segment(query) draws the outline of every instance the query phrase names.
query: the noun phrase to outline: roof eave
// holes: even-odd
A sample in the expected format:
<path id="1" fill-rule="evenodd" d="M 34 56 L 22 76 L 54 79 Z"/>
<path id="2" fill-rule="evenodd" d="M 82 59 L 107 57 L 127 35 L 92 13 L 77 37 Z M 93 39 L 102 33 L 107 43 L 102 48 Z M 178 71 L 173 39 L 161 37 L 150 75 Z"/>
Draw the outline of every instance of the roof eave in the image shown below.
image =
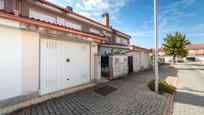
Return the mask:
<path id="1" fill-rule="evenodd" d="M 104 25 L 98 22 L 84 16 L 74 12 L 72 12 L 64 8 L 50 2 L 45 0 L 38 0 L 41 2 L 49 5 L 61 10 L 75 15 L 88 20 L 100 25 L 108 29 L 112 29 L 110 30 L 118 32 L 124 35 L 128 38 L 130 39 L 132 37 L 129 35 L 114 29 L 110 27 Z"/>
<path id="2" fill-rule="evenodd" d="M 22 17 L 17 17 L 11 14 L 10 14 L 0 11 L 0 17 L 3 18 L 9 19 L 11 20 L 18 21 L 23 23 L 30 24 L 43 27 L 46 28 L 54 30 L 59 31 L 70 33 L 83 36 L 85 37 L 89 37 L 95 39 L 103 41 L 108 41 L 104 38 L 106 37 L 103 37 L 99 36 L 86 33 L 78 31 L 63 27 L 55 25 L 48 23 L 43 22 L 31 19 Z"/>

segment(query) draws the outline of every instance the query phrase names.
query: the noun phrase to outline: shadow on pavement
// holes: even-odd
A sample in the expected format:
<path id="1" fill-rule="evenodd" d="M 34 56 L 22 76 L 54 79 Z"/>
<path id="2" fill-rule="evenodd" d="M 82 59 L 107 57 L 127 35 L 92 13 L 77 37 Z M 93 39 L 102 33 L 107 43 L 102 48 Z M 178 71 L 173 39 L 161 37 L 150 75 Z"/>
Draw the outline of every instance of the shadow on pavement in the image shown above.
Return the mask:
<path id="1" fill-rule="evenodd" d="M 159 66 L 159 79 L 165 79 L 169 76 L 173 77 L 177 77 L 177 73 L 178 73 L 177 69 L 176 69 L 172 67 L 169 66 L 171 65 L 163 65 Z M 148 69 L 150 70 L 147 70 L 139 72 L 134 73 L 128 76 L 130 77 L 128 78 L 133 77 L 138 77 L 138 81 L 145 82 L 146 80 L 146 82 L 155 78 L 155 74 L 153 69 Z M 129 78 L 128 80 L 130 80 Z"/>
<path id="2" fill-rule="evenodd" d="M 204 68 L 176 68 L 179 70 L 204 70 Z"/>
<path id="3" fill-rule="evenodd" d="M 190 93 L 177 91 L 176 94 L 175 102 L 178 103 L 180 103 L 192 105 L 203 107 L 204 107 L 204 96 L 199 95 Z"/>
<path id="4" fill-rule="evenodd" d="M 164 79 L 169 76 L 173 77 L 177 77 L 178 71 L 176 68 L 170 67 L 170 65 L 163 65 L 159 67 L 159 75 L 160 79 Z"/>
<path id="5" fill-rule="evenodd" d="M 176 88 L 179 90 L 192 91 L 193 92 L 204 93 L 204 91 L 203 91 L 192 89 L 188 87 L 184 87 L 180 88 Z"/>
<path id="6" fill-rule="evenodd" d="M 204 64 L 188 64 L 186 65 L 193 66 L 203 66 L 204 68 Z"/>

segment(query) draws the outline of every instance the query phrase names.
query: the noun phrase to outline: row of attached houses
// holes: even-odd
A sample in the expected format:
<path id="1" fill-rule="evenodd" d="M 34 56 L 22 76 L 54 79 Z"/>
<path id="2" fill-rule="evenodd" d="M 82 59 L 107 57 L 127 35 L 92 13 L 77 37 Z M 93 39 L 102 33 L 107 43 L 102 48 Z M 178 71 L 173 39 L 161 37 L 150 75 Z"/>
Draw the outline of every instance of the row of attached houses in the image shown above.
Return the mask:
<path id="1" fill-rule="evenodd" d="M 188 49 L 188 54 L 184 59 L 184 61 L 204 61 L 204 44 L 192 44 L 187 46 L 186 47 L 187 51 Z M 166 63 L 168 63 L 172 62 L 173 57 L 165 54 L 165 50 L 164 52 L 163 48 L 161 48 L 158 50 L 158 54 L 160 58 L 160 60 Z"/>
<path id="2" fill-rule="evenodd" d="M 130 40 L 131 36 L 114 29 L 109 24 L 109 16 L 107 13 L 103 14 L 101 23 L 95 21 L 74 12 L 72 8 L 68 6 L 65 8 L 59 6 L 45 0 L 0 0 L 0 75 L 1 79 L 0 88 L 0 106 L 1 106 L 11 103 L 16 103 L 22 100 L 43 95 L 93 81 L 98 81 L 101 77 L 101 56 L 109 56 L 110 58 L 115 60 L 110 66 L 109 76 L 118 76 L 122 75 L 121 73 L 111 74 L 111 72 L 118 70 L 117 66 L 121 67 L 120 63 L 124 64 L 125 73 L 129 72 L 130 66 L 134 72 L 143 69 L 148 68 L 150 64 L 149 51 L 146 49 L 130 45 Z"/>

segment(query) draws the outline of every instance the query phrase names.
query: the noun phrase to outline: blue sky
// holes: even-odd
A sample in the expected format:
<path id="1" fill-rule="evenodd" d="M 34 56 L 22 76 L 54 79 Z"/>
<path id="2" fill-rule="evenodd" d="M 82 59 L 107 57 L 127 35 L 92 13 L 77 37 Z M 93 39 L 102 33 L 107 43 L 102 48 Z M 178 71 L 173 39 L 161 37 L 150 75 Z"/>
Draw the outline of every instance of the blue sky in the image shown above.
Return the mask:
<path id="1" fill-rule="evenodd" d="M 153 0 L 48 0 L 54 3 L 64 7 L 68 5 L 72 7 L 74 11 L 100 22 L 101 20 L 101 16 L 104 12 L 108 12 L 110 15 L 110 24 L 116 29 L 131 35 L 132 36 L 131 43 L 132 44 L 147 48 L 154 48 L 154 41 L 153 18 Z M 187 37 L 193 44 L 200 43 L 204 43 L 204 0 L 158 0 L 159 2 L 158 10 L 159 14 L 159 47 L 161 46 L 165 37 L 167 33 L 174 33 L 177 31 L 184 33 Z"/>

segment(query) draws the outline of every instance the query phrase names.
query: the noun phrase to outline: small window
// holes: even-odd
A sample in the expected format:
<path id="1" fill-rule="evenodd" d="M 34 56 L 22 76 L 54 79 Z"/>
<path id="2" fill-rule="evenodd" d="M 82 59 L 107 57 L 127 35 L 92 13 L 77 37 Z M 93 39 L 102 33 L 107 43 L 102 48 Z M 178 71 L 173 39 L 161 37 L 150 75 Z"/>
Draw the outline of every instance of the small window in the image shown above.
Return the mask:
<path id="1" fill-rule="evenodd" d="M 109 43 L 112 43 L 112 36 L 106 36 L 107 39 Z"/>
<path id="2" fill-rule="evenodd" d="M 29 10 L 29 17 L 37 19 L 40 19 L 42 21 L 51 22 L 52 23 L 56 23 L 56 18 L 53 16 L 45 14 L 45 13 L 33 10 Z"/>
<path id="3" fill-rule="evenodd" d="M 122 40 L 122 44 L 128 44 L 128 40 L 123 38 Z"/>
<path id="4" fill-rule="evenodd" d="M 0 9 L 4 9 L 4 0 L 0 0 Z"/>
<path id="5" fill-rule="evenodd" d="M 99 30 L 94 28 L 90 28 L 90 32 L 96 34 L 100 34 L 100 31 Z"/>
<path id="6" fill-rule="evenodd" d="M 64 26 L 65 24 L 65 19 L 58 17 L 57 18 L 57 24 Z"/>
<path id="7" fill-rule="evenodd" d="M 82 26 L 81 25 L 74 22 L 68 21 L 67 19 L 66 24 L 66 26 L 74 29 L 81 30 Z"/>
<path id="8" fill-rule="evenodd" d="M 120 43 L 121 44 L 122 43 L 122 39 L 120 37 L 116 37 L 116 43 Z"/>

